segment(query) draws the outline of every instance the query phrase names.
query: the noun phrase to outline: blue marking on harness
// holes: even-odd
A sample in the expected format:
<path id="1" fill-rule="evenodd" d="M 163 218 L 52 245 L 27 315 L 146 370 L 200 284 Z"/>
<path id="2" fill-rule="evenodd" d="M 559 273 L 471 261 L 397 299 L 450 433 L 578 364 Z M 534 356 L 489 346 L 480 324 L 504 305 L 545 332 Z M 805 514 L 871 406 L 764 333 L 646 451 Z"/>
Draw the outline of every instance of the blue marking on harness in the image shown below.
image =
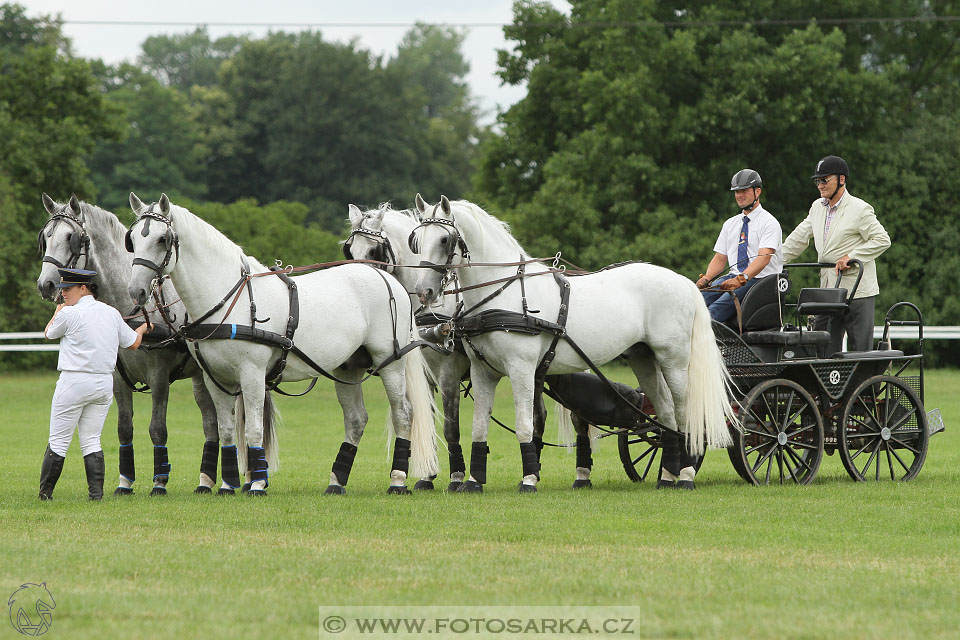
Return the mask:
<path id="1" fill-rule="evenodd" d="M 154 448 L 166 448 L 166 446 L 164 445 L 154 445 Z"/>
<path id="2" fill-rule="evenodd" d="M 236 329 L 237 325 L 235 324 L 231 324 L 231 332 L 230 339 L 234 339 L 236 335 Z"/>
<path id="3" fill-rule="evenodd" d="M 133 446 L 133 443 L 129 443 L 131 444 L 122 444 L 118 445 L 121 447 L 128 447 Z"/>

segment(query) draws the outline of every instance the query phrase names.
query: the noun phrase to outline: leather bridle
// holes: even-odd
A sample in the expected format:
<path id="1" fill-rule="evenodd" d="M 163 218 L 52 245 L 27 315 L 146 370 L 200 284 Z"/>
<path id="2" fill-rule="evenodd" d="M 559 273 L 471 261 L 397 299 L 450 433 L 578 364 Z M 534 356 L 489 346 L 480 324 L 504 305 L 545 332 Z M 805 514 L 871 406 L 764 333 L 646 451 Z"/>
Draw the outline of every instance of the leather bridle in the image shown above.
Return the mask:
<path id="1" fill-rule="evenodd" d="M 86 256 L 85 266 L 89 261 L 89 250 L 90 240 L 82 221 L 69 212 L 69 204 L 65 204 L 54 213 L 41 229 L 38 235 L 38 250 L 42 258 L 42 262 L 49 263 L 60 269 L 75 269 L 81 256 Z M 76 225 L 77 229 L 71 236 L 69 241 L 70 257 L 66 263 L 62 263 L 54 257 L 46 255 L 47 243 L 46 238 L 52 237 L 57 225 L 63 220 Z"/>
<path id="2" fill-rule="evenodd" d="M 179 237 L 173 229 L 171 220 L 155 210 L 155 202 L 145 212 L 141 213 L 128 231 L 125 237 L 125 248 L 130 253 L 134 253 L 132 238 L 132 234 L 136 225 L 145 220 L 141 234 L 145 238 L 149 233 L 150 220 L 156 220 L 166 225 L 166 232 L 164 236 L 164 242 L 166 251 L 162 262 L 158 264 L 145 258 L 135 257 L 132 262 L 133 266 L 143 265 L 155 272 L 157 281 L 163 276 L 164 271 L 169 265 L 171 257 L 175 251 L 177 259 L 179 259 Z"/>

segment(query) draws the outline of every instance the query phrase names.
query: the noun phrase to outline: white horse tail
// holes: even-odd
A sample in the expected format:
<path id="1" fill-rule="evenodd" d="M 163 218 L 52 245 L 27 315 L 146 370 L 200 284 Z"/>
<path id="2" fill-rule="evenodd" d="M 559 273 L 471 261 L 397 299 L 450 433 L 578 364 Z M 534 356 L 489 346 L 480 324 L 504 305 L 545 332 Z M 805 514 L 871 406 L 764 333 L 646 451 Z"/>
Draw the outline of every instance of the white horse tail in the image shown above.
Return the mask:
<path id="1" fill-rule="evenodd" d="M 697 291 L 690 347 L 690 358 L 687 371 L 688 382 L 685 425 L 680 425 L 681 430 L 688 434 L 688 450 L 695 455 L 701 455 L 707 446 L 725 448 L 733 444 L 727 424 L 737 427 L 739 423 L 733 411 L 729 394 L 732 383 L 716 341 L 707 307 Z"/>
<path id="2" fill-rule="evenodd" d="M 435 410 L 434 398 L 427 378 L 425 361 L 420 347 L 409 351 L 403 356 L 407 397 L 411 406 L 411 474 L 420 478 L 431 478 L 439 474 L 439 469 L 434 418 Z"/>
<path id="3" fill-rule="evenodd" d="M 574 428 L 572 420 L 572 412 L 558 402 L 555 402 L 555 411 L 557 418 L 557 434 L 558 444 L 568 446 L 567 450 L 568 454 L 574 448 L 569 445 L 575 442 Z"/>
<path id="4" fill-rule="evenodd" d="M 272 393 L 269 390 L 265 392 L 263 414 L 263 445 L 269 471 L 274 472 L 279 471 L 279 446 L 276 428 L 281 419 L 279 412 L 272 397 Z M 240 474 L 245 475 L 247 471 L 247 464 L 245 428 L 245 414 L 242 394 L 238 395 L 235 402 L 235 421 L 237 436 L 238 465 Z"/>

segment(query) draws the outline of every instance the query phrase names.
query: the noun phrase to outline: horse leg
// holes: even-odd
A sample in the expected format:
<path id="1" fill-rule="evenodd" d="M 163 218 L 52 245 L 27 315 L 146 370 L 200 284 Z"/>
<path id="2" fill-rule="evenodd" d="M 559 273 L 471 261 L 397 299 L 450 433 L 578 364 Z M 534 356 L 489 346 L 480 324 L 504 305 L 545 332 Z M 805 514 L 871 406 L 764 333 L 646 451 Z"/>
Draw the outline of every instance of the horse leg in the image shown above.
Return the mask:
<path id="1" fill-rule="evenodd" d="M 219 435 L 216 411 L 212 398 L 203 381 L 202 373 L 192 378 L 194 396 L 201 413 L 203 431 L 205 438 L 202 453 L 198 486 L 194 491 L 195 494 L 210 494 L 215 484 L 217 476 L 219 441 Z"/>
<path id="2" fill-rule="evenodd" d="M 264 407 L 266 390 L 263 369 L 250 365 L 240 372 L 242 395 L 240 399 L 242 414 L 237 417 L 237 429 L 242 429 L 246 444 L 247 468 L 249 483 L 248 496 L 266 496 L 269 473 L 264 447 Z M 244 455 L 244 451 L 238 451 L 238 455 Z"/>
<path id="3" fill-rule="evenodd" d="M 114 386 L 114 395 L 117 401 L 118 415 L 119 463 L 119 476 L 118 485 L 113 495 L 133 495 L 133 485 L 136 476 L 135 472 L 133 438 L 133 418 L 134 412 L 132 396 L 132 390 L 115 371 L 113 380 Z"/>
<path id="4" fill-rule="evenodd" d="M 576 434 L 576 476 L 573 485 L 573 489 L 588 488 L 592 488 L 592 483 L 590 479 L 590 475 L 592 470 L 592 444 L 589 434 L 589 423 L 577 414 L 572 412 L 571 416 Z"/>
<path id="5" fill-rule="evenodd" d="M 474 410 L 472 426 L 472 444 L 470 462 L 469 479 L 459 488 L 457 492 L 470 493 L 482 493 L 483 486 L 486 482 L 487 458 L 489 451 L 487 441 L 489 422 L 492 411 L 495 391 L 498 380 L 498 376 L 483 365 L 471 363 L 471 377 L 474 393 Z"/>
<path id="6" fill-rule="evenodd" d="M 537 461 L 539 464 L 543 446 L 543 439 L 547 414 L 543 398 L 542 387 L 537 389 L 534 395 L 533 412 L 533 433 L 532 440 L 535 446 Z"/>
<path id="7" fill-rule="evenodd" d="M 362 388 L 359 384 L 349 384 L 335 383 L 336 395 L 341 406 L 344 418 L 344 441 L 341 445 L 332 467 L 329 484 L 324 493 L 328 495 L 342 495 L 346 493 L 345 486 L 347 484 L 357 450 L 358 444 L 368 419 L 368 415 L 363 402 Z M 336 376 L 344 380 L 359 381 L 361 372 L 354 370 L 341 370 L 336 371 Z"/>
<path id="8" fill-rule="evenodd" d="M 464 484 L 466 469 L 462 448 L 460 442 L 459 408 L 460 404 L 460 382 L 463 372 L 453 361 L 454 356 L 448 356 L 450 362 L 444 366 L 440 376 L 440 391 L 442 400 L 444 416 L 443 430 L 445 440 L 447 444 L 450 473 L 450 482 L 447 488 L 447 492 L 456 491 Z"/>
<path id="9" fill-rule="evenodd" d="M 629 363 L 637 378 L 640 388 L 651 401 L 656 411 L 656 420 L 669 428 L 661 433 L 662 448 L 661 463 L 661 474 L 656 488 L 674 487 L 679 471 L 679 441 L 674 418 L 674 403 L 669 389 L 651 352 L 648 354 L 638 354 L 631 357 Z"/>
<path id="10" fill-rule="evenodd" d="M 167 492 L 166 486 L 169 479 L 170 467 L 166 445 L 167 437 L 166 417 L 169 394 L 169 383 L 165 377 L 158 375 L 158 380 L 151 385 L 152 395 L 152 412 L 149 433 L 154 446 L 154 472 L 153 479 L 154 485 L 151 491 L 150 496 L 165 496 Z"/>
<path id="11" fill-rule="evenodd" d="M 672 465 L 677 471 L 670 470 L 676 477 L 676 488 L 693 490 L 696 471 L 696 457 L 689 452 L 687 435 L 683 433 L 675 433 L 671 439 L 672 455 L 676 457 Z M 674 412 L 674 422 L 678 427 L 685 426 L 686 418 L 687 374 L 686 367 L 678 368 L 662 367 L 661 372 L 672 396 Z M 666 448 L 663 455 L 666 461 Z"/>
<path id="12" fill-rule="evenodd" d="M 521 361 L 518 365 L 508 369 L 514 398 L 515 412 L 515 427 L 520 450 L 522 465 L 522 479 L 517 488 L 521 493 L 529 493 L 536 492 L 536 485 L 540 478 L 540 463 L 536 444 L 533 439 L 534 433 L 534 419 L 535 391 L 534 372 L 531 367 L 524 366 L 525 362 Z"/>
<path id="13" fill-rule="evenodd" d="M 396 433 L 393 458 L 390 475 L 391 481 L 387 494 L 405 495 L 410 493 L 406 486 L 406 480 L 409 470 L 409 461 L 411 450 L 411 431 L 412 407 L 406 395 L 406 384 L 404 371 L 402 363 L 395 363 L 381 370 L 381 380 L 386 391 L 390 406 L 391 416 Z"/>
<path id="14" fill-rule="evenodd" d="M 204 373 L 205 384 L 216 410 L 220 445 L 222 483 L 217 492 L 217 496 L 234 495 L 236 490 L 241 486 L 238 463 L 236 441 L 236 428 L 234 420 L 234 415 L 235 400 L 233 396 L 217 388 L 210 378 Z"/>

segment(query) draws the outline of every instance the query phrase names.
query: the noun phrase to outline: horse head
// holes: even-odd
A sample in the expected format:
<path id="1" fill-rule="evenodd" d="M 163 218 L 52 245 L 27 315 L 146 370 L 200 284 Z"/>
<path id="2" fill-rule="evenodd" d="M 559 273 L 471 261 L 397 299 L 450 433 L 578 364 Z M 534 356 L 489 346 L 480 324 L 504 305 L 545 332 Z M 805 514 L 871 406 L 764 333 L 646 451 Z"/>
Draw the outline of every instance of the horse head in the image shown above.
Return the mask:
<path id="1" fill-rule="evenodd" d="M 351 234 L 343 244 L 344 257 L 349 260 L 372 260 L 397 265 L 397 258 L 390 240 L 385 234 L 383 228 L 384 215 L 389 209 L 389 205 L 381 205 L 378 209 L 365 211 L 361 211 L 357 206 L 349 204 L 349 217 L 351 224 Z M 386 271 L 392 271 L 393 266 L 386 266 Z"/>
<path id="2" fill-rule="evenodd" d="M 469 252 L 454 218 L 450 201 L 444 196 L 431 208 L 418 193 L 415 202 L 421 217 L 421 224 L 412 230 L 408 238 L 410 250 L 421 256 L 419 275 L 416 282 L 415 290 L 420 301 L 424 305 L 431 304 L 438 299 L 453 267 L 463 263 L 469 259 Z"/>
<path id="3" fill-rule="evenodd" d="M 136 304 L 143 305 L 150 291 L 162 275 L 173 269 L 179 257 L 179 239 L 173 228 L 170 216 L 170 201 L 166 194 L 162 194 L 159 202 L 146 205 L 131 191 L 129 200 L 131 208 L 137 217 L 125 238 L 125 246 L 128 252 L 133 254 L 133 271 L 128 292 Z"/>
<path id="4" fill-rule="evenodd" d="M 85 229 L 85 218 L 82 205 L 76 195 L 72 195 L 69 201 L 65 204 L 58 203 L 43 192 L 42 201 L 49 217 L 38 235 L 38 252 L 42 259 L 41 272 L 37 282 L 38 290 L 43 298 L 52 301 L 56 293 L 55 284 L 60 280 L 58 268 L 76 268 L 82 257 L 86 257 L 84 268 L 89 260 L 90 241 Z"/>

